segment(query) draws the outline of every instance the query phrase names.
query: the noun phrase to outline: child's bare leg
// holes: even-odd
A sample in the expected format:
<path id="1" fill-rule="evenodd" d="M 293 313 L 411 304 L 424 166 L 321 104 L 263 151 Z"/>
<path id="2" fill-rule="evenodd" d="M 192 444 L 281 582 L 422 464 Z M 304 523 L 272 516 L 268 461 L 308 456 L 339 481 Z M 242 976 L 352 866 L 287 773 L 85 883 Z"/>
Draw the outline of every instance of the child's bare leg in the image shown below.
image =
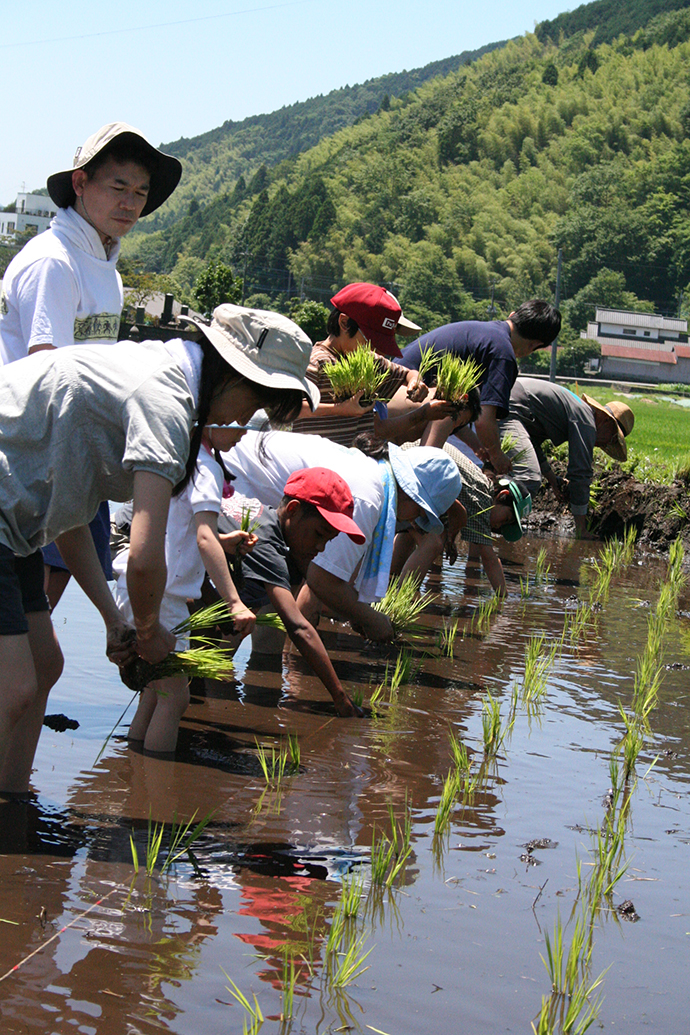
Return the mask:
<path id="1" fill-rule="evenodd" d="M 189 704 L 190 697 L 188 679 L 183 675 L 166 678 L 151 685 L 157 692 L 157 701 L 144 738 L 144 750 L 160 753 L 173 753 L 176 748 L 180 721 Z"/>
<path id="2" fill-rule="evenodd" d="M 146 687 L 140 694 L 138 706 L 134 717 L 130 725 L 128 736 L 129 740 L 144 741 L 149 724 L 157 703 L 158 697 L 153 685 Z"/>

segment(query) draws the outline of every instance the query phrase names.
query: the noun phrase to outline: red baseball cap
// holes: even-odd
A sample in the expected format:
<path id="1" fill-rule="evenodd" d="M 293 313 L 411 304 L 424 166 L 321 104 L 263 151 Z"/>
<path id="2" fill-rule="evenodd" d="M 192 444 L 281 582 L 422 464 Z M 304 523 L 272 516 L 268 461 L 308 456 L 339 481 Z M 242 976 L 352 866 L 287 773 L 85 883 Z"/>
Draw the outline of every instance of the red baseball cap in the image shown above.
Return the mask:
<path id="1" fill-rule="evenodd" d="M 366 537 L 352 519 L 354 504 L 351 492 L 346 482 L 334 471 L 320 467 L 302 469 L 293 473 L 289 478 L 284 489 L 285 495 L 313 505 L 327 522 L 339 532 L 345 532 L 356 544 L 364 544 Z"/>
<path id="2" fill-rule="evenodd" d="M 402 315 L 400 304 L 393 294 L 384 288 L 373 284 L 358 282 L 346 286 L 330 299 L 331 303 L 340 311 L 344 313 L 356 322 L 365 338 L 370 342 L 374 350 L 386 356 L 400 357 L 402 354 L 396 343 L 395 333 Z M 405 320 L 405 328 L 416 326 Z"/>

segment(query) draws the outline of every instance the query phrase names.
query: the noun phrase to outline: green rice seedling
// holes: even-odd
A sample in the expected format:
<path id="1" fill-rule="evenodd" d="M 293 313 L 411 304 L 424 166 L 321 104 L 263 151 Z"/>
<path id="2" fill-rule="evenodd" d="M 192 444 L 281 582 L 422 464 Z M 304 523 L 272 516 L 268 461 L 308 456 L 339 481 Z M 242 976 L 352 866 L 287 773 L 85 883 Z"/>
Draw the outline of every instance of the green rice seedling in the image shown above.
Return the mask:
<path id="1" fill-rule="evenodd" d="M 541 957 L 551 980 L 553 992 L 564 995 L 571 996 L 579 983 L 582 975 L 587 973 L 591 961 L 592 945 L 584 918 L 580 915 L 576 920 L 570 945 L 566 956 L 563 937 L 564 931 L 558 914 L 552 940 L 546 932 L 545 939 L 547 958 Z"/>
<path id="2" fill-rule="evenodd" d="M 280 786 L 286 771 L 290 750 L 281 743 L 277 748 L 272 744 L 269 749 L 263 745 L 255 738 L 258 760 L 266 782 L 268 786 Z"/>
<path id="3" fill-rule="evenodd" d="M 476 628 L 478 632 L 482 632 L 490 628 L 491 619 L 498 610 L 500 606 L 502 598 L 496 594 L 491 597 L 480 602 L 473 615 L 470 625 L 472 629 Z"/>
<path id="4" fill-rule="evenodd" d="M 434 594 L 429 593 L 419 594 L 420 580 L 412 571 L 402 579 L 396 576 L 391 579 L 386 593 L 382 599 L 373 605 L 375 609 L 380 611 L 388 617 L 396 633 L 417 634 L 428 631 L 417 625 L 417 620 L 426 608 L 436 599 Z"/>
<path id="5" fill-rule="evenodd" d="M 391 837 L 383 834 L 377 839 L 375 826 L 372 835 L 371 869 L 372 883 L 376 885 L 384 885 L 390 888 L 403 872 L 408 858 L 411 853 L 411 818 L 409 808 L 406 801 L 405 808 L 405 817 L 400 827 L 395 818 L 392 803 L 387 804 L 391 826 Z"/>
<path id="6" fill-rule="evenodd" d="M 253 1006 L 239 988 L 221 966 L 222 972 L 230 984 L 225 987 L 245 1012 L 243 1031 L 243 1035 L 255 1035 L 260 1029 L 264 1022 L 264 1018 L 256 996 L 253 992 Z M 251 1018 L 251 1025 L 247 1029 L 247 1020 Z"/>
<path id="7" fill-rule="evenodd" d="M 671 505 L 670 509 L 672 514 L 677 517 L 682 521 L 688 521 L 688 515 L 686 511 L 678 501 L 674 501 Z"/>
<path id="8" fill-rule="evenodd" d="M 342 988 L 352 983 L 368 969 L 369 965 L 363 965 L 373 950 L 373 945 L 366 953 L 363 950 L 367 935 L 362 934 L 349 945 L 344 953 L 338 953 L 337 965 L 331 981 L 332 985 L 337 988 Z"/>
<path id="9" fill-rule="evenodd" d="M 441 354 L 435 351 L 432 343 L 420 349 L 420 360 L 418 368 L 418 378 L 423 379 L 440 362 Z"/>
<path id="10" fill-rule="evenodd" d="M 442 653 L 446 656 L 452 658 L 454 655 L 454 646 L 458 631 L 459 622 L 457 620 L 453 622 L 444 619 L 442 628 L 439 634 L 438 645 Z"/>
<path id="11" fill-rule="evenodd" d="M 198 874 L 199 869 L 192 851 L 192 846 L 210 822 L 213 815 L 213 810 L 208 813 L 193 826 L 198 810 L 195 810 L 190 820 L 185 823 L 179 823 L 174 819 L 171 827 L 169 843 L 166 858 L 161 868 L 161 875 L 169 869 L 186 854 Z"/>
<path id="12" fill-rule="evenodd" d="M 504 739 L 505 731 L 502 729 L 500 703 L 488 690 L 486 696 L 482 702 L 482 725 L 484 748 L 486 758 L 494 758 L 497 754 Z"/>
<path id="13" fill-rule="evenodd" d="M 330 955 L 338 951 L 344 935 L 346 924 L 346 917 L 343 908 L 341 899 L 334 910 L 326 943 L 326 954 Z"/>
<path id="14" fill-rule="evenodd" d="M 343 914 L 347 919 L 355 918 L 358 914 L 364 891 L 364 881 L 361 874 L 357 874 L 350 880 L 346 878 L 342 878 L 341 895 L 341 906 Z"/>
<path id="15" fill-rule="evenodd" d="M 530 705 L 540 701 L 546 692 L 549 674 L 554 664 L 559 645 L 557 640 L 544 652 L 545 633 L 530 637 L 525 649 L 525 668 L 522 686 L 522 699 L 525 704 Z"/>
<path id="16" fill-rule="evenodd" d="M 298 772 L 300 767 L 301 757 L 301 751 L 298 738 L 295 733 L 289 733 L 287 739 L 287 747 L 289 755 L 289 769 L 291 773 Z"/>
<path id="17" fill-rule="evenodd" d="M 298 971 L 295 967 L 295 962 L 292 956 L 288 951 L 286 946 L 283 956 L 282 981 L 281 982 L 282 988 L 281 1021 L 286 1021 L 292 1019 L 294 1004 L 294 993 Z"/>
<path id="18" fill-rule="evenodd" d="M 637 538 L 637 530 L 633 525 L 629 525 L 626 529 L 624 533 L 622 553 L 622 563 L 627 566 L 631 563 L 634 556 L 634 552 Z"/>
<path id="19" fill-rule="evenodd" d="M 444 834 L 448 828 L 452 814 L 458 799 L 461 783 L 461 778 L 458 770 L 450 770 L 446 777 L 437 808 L 434 825 L 434 835 Z"/>
<path id="20" fill-rule="evenodd" d="M 562 643 L 567 639 L 571 644 L 576 646 L 585 635 L 587 630 L 587 626 L 593 614 L 592 609 L 590 604 L 580 601 L 573 611 L 566 612 L 564 619 L 564 624 L 562 638 Z"/>
<path id="21" fill-rule="evenodd" d="M 465 744 L 451 732 L 449 738 L 453 760 L 456 770 L 462 773 L 466 773 L 470 771 L 471 764 Z"/>
<path id="22" fill-rule="evenodd" d="M 441 356 L 436 368 L 436 398 L 442 399 L 452 403 L 459 404 L 473 388 L 479 387 L 483 376 L 483 367 L 471 358 L 464 361 L 450 351 L 446 351 Z"/>
<path id="23" fill-rule="evenodd" d="M 401 686 L 407 683 L 411 677 L 413 669 L 413 656 L 410 650 L 403 649 L 399 653 L 393 666 L 387 663 L 385 668 L 383 680 L 375 689 L 370 699 L 371 704 L 376 704 L 387 691 L 389 703 L 397 698 Z"/>
<path id="24" fill-rule="evenodd" d="M 527 454 L 527 448 L 518 448 L 519 444 L 517 439 L 512 433 L 508 432 L 503 435 L 500 441 L 500 447 L 502 452 L 509 457 L 513 464 L 518 464 L 523 461 Z"/>
<path id="25" fill-rule="evenodd" d="M 336 363 L 329 363 L 324 366 L 324 372 L 331 384 L 335 401 L 342 401 L 350 398 L 362 391 L 362 401 L 370 402 L 376 400 L 378 392 L 389 373 L 382 369 L 377 357 L 368 344 L 361 344 L 353 352 L 341 357 Z"/>
<path id="26" fill-rule="evenodd" d="M 351 699 L 356 708 L 361 708 L 363 703 L 363 692 L 361 688 L 357 687 L 350 695 Z"/>
<path id="27" fill-rule="evenodd" d="M 550 567 L 546 560 L 547 554 L 546 548 L 542 547 L 538 552 L 535 567 L 535 582 L 539 584 L 547 582 L 549 577 Z"/>
<path id="28" fill-rule="evenodd" d="M 644 740 L 643 735 L 638 723 L 637 716 L 629 716 L 619 701 L 619 709 L 625 728 L 625 734 L 620 745 L 619 750 L 623 757 L 623 779 L 627 783 L 634 772 L 637 758 L 643 746 Z"/>
<path id="29" fill-rule="evenodd" d="M 519 576 L 520 589 L 520 593 L 521 599 L 525 599 L 529 597 L 530 593 L 530 578 L 529 573 L 525 577 Z"/>

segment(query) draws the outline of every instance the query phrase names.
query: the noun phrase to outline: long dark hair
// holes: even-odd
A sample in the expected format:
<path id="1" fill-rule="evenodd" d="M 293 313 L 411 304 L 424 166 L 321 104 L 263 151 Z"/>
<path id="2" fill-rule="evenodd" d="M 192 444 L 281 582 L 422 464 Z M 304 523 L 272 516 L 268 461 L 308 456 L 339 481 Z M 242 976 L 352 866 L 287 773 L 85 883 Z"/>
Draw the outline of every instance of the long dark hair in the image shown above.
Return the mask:
<path id="1" fill-rule="evenodd" d="M 284 389 L 265 386 L 257 383 L 235 371 L 212 345 L 205 338 L 199 342 L 202 352 L 202 362 L 196 423 L 192 431 L 189 454 L 183 478 L 175 487 L 172 495 L 177 496 L 185 489 L 194 474 L 204 428 L 207 422 L 213 400 L 232 382 L 252 389 L 259 401 L 259 405 L 266 410 L 271 421 L 286 425 L 296 419 L 301 410 L 303 394 L 299 389 Z"/>

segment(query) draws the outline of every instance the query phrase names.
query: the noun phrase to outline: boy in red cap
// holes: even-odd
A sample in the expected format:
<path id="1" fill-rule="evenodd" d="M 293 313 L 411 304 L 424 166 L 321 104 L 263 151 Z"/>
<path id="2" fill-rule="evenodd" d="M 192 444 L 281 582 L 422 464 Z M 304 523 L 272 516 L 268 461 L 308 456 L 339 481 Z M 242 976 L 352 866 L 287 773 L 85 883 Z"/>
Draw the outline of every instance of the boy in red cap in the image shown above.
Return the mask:
<path id="1" fill-rule="evenodd" d="M 329 692 L 341 717 L 361 714 L 344 691 L 320 637 L 312 625 L 302 614 L 293 595 L 302 583 L 312 560 L 341 532 L 358 544 L 365 543 L 365 536 L 352 519 L 354 503 L 348 484 L 334 471 L 318 467 L 295 471 L 286 482 L 282 501 L 276 510 L 236 493 L 223 503 L 217 526 L 222 543 L 224 534 L 235 532 L 240 526 L 243 513 L 250 509 L 254 533 L 258 540 L 251 553 L 242 558 L 241 579 L 236 579 L 238 591 L 245 606 L 255 611 L 267 605 L 281 617 L 290 638 Z"/>
<path id="2" fill-rule="evenodd" d="M 365 283 L 354 283 L 344 288 L 330 299 L 335 308 L 327 321 L 328 339 L 313 345 L 307 376 L 319 389 L 321 396 L 320 404 L 313 412 L 307 407 L 303 407 L 300 417 L 293 425 L 293 431 L 305 434 L 318 434 L 349 447 L 356 436 L 363 432 L 395 441 L 419 437 L 429 420 L 448 416 L 448 404 L 434 401 L 392 420 L 381 419 L 374 409 L 374 402 L 362 406 L 361 393 L 341 402 L 335 402 L 332 388 L 324 368 L 352 352 L 361 344 L 368 342 L 376 354 L 380 370 L 388 375 L 378 390 L 378 398 L 386 401 L 391 399 L 402 385 L 407 385 L 409 398 L 414 402 L 423 402 L 428 390 L 415 371 L 405 369 L 387 357 L 399 357 L 401 353 L 396 343 L 396 332 L 413 335 L 418 333 L 419 327 L 403 318 L 400 306 L 395 296 L 381 286 Z"/>

